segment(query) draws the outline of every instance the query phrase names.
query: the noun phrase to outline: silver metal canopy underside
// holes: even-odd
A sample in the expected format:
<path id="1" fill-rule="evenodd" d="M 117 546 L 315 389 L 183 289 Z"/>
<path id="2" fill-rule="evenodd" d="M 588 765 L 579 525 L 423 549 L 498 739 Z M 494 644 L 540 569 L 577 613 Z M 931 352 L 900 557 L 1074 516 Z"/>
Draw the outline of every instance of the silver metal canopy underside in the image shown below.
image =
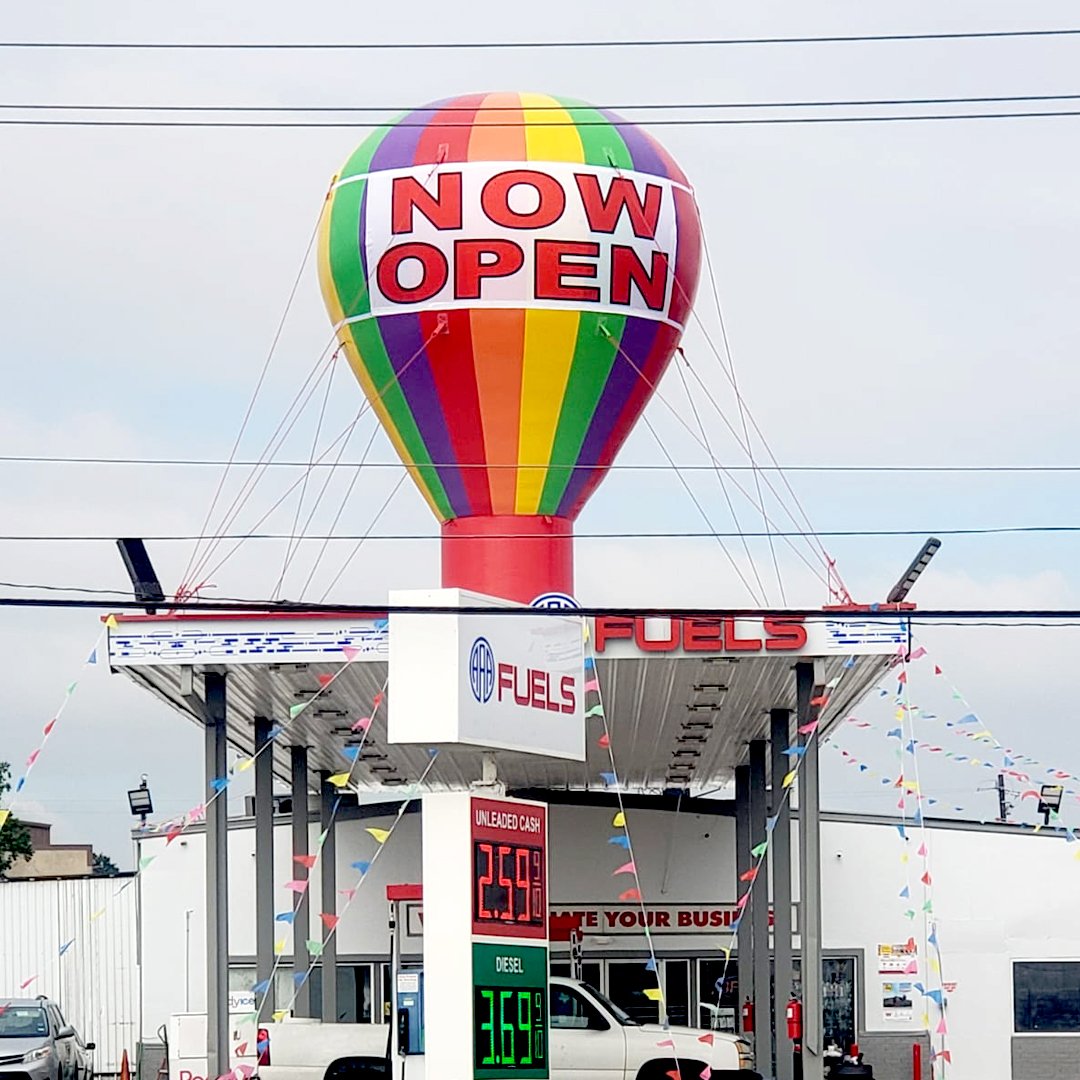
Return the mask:
<path id="1" fill-rule="evenodd" d="M 207 631 L 191 616 L 124 619 L 110 631 L 110 664 L 196 723 L 203 724 L 198 702 L 189 696 L 202 691 L 201 673 L 209 668 L 228 672 L 228 740 L 242 756 L 254 753 L 254 717 L 265 716 L 284 729 L 274 741 L 275 774 L 284 782 L 289 777 L 289 746 L 307 745 L 311 769 L 337 773 L 350 768 L 343 750 L 364 744 L 351 776 L 358 789 L 385 792 L 415 782 L 431 760 L 428 747 L 388 744 L 386 718 L 393 705 L 393 687 L 387 686 L 386 619 L 359 625 L 355 616 L 305 623 L 297 636 L 282 647 L 282 626 L 296 627 L 273 614 L 216 619 Z M 727 784 L 735 766 L 746 761 L 748 741 L 768 737 L 770 708 L 795 709 L 794 663 L 815 658 L 819 685 L 839 679 L 820 715 L 822 732 L 847 713 L 883 675 L 896 655 L 880 648 L 871 653 L 839 652 L 823 657 L 789 653 L 667 655 L 655 652 L 597 657 L 596 665 L 618 773 L 624 790 L 648 793 L 680 787 L 696 793 Z M 611 769 L 607 751 L 598 745 L 604 721 L 590 718 L 585 763 L 497 751 L 498 776 L 508 787 L 562 790 L 603 790 L 602 773 Z M 441 748 L 424 787 L 460 789 L 481 776 L 483 750 L 452 745 Z M 371 714 L 373 701 L 380 691 L 386 695 L 366 738 L 351 729 L 356 721 Z M 308 701 L 312 704 L 290 721 L 290 707 Z"/>

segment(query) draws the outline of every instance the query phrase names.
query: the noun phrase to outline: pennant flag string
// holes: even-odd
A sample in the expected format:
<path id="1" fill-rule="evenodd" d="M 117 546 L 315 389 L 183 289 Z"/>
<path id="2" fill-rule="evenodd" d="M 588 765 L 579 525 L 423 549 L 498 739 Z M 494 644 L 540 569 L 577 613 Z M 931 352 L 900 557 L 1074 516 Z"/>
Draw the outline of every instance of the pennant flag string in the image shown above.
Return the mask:
<path id="1" fill-rule="evenodd" d="M 386 849 L 391 838 L 433 767 L 438 756 L 438 751 L 430 754 L 428 763 L 414 785 L 410 786 L 407 796 L 400 805 L 395 816 L 387 830 L 375 830 L 386 834 L 384 839 L 380 841 L 370 862 L 352 863 L 353 868 L 362 867 L 355 885 L 349 889 L 341 891 L 346 898 L 341 910 L 335 914 L 323 912 L 320 917 L 326 928 L 326 936 L 315 942 L 319 947 L 318 953 L 311 951 L 311 941 L 305 943 L 311 960 L 306 971 L 294 973 L 294 993 L 285 1005 L 272 1013 L 273 1022 L 278 1022 L 288 1015 L 295 1003 L 302 985 L 309 977 L 320 960 L 322 951 L 336 933 L 342 919 L 366 880 L 369 872 Z M 276 972 L 284 946 L 284 941 L 280 950 L 275 946 L 276 957 L 271 976 Z M 266 1000 L 264 996 L 256 1011 L 256 1026 Z"/>
<path id="2" fill-rule="evenodd" d="M 22 794 L 30 775 L 53 731 L 68 705 L 80 681 L 76 678 L 67 685 L 62 701 L 47 723 L 43 726 L 41 740 L 28 756 L 21 774 L 14 779 L 12 795 Z M 86 659 L 81 666 L 81 670 L 97 664 L 97 652 L 107 632 L 102 626 Z M 16 800 L 12 798 L 6 808 L 0 809 L 0 829 L 4 825 L 11 813 Z"/>
<path id="3" fill-rule="evenodd" d="M 341 803 L 340 793 L 334 800 L 328 822 L 316 841 L 315 852 L 294 856 L 293 861 L 307 872 L 307 877 L 286 882 L 284 887 L 298 896 L 304 895 L 308 888 L 312 873 L 321 859 L 325 840 L 336 819 Z M 348 771 L 328 776 L 325 780 L 340 792 L 350 783 L 353 770 L 358 762 L 371 725 L 371 718 L 369 718 L 357 745 L 345 749 L 356 753 L 345 753 L 351 764 Z M 310 939 L 304 943 L 310 957 L 318 958 L 322 956 L 323 944 L 320 940 Z M 335 930 L 340 916 L 333 912 L 321 912 L 320 917 L 331 934 Z M 383 699 L 386 683 L 375 696 L 372 703 L 372 716 L 376 713 Z M 290 926 L 294 924 L 297 910 L 275 917 Z M 255 1017 L 256 1023 L 270 996 L 265 993 L 258 1002 Z M 277 953 L 270 977 L 272 981 L 284 954 L 284 948 Z M 334 677 L 326 678 L 319 677 L 320 693 L 334 682 Z M 361 882 L 371 863 L 352 863 L 354 868 L 361 866 Z M 343 893 L 347 898 L 345 908 L 355 895 L 356 887 Z M 366 830 L 374 836 L 383 831 L 372 828 Z M 307 976 L 296 984 L 298 988 L 306 981 Z M 390 835 L 388 830 L 381 843 Z M 330 898 L 323 898 L 325 903 Z"/>
<path id="4" fill-rule="evenodd" d="M 933 917 L 933 877 L 930 866 L 930 849 L 927 830 L 920 808 L 917 804 L 912 821 L 920 830 L 920 843 L 916 853 L 923 861 L 923 871 L 919 879 L 923 886 L 923 902 L 921 907 L 923 918 L 924 953 L 929 952 L 933 938 L 934 955 L 928 957 L 930 969 L 937 977 L 940 987 L 943 992 L 941 957 Z M 915 781 L 913 786 L 917 799 L 921 801 L 921 781 L 918 743 L 915 738 L 913 717 L 915 712 L 908 698 L 908 659 L 901 657 L 902 666 L 899 699 L 906 712 L 905 724 L 909 734 L 908 749 L 911 755 Z M 945 1037 L 947 1033 L 944 1006 L 944 995 L 938 1003 L 939 1019 L 936 1029 L 931 1035 L 929 1014 L 924 1014 L 927 1031 L 933 1049 L 933 1034 L 939 1035 L 938 1056 L 933 1059 L 935 1065 L 941 1060 L 943 1073 L 945 1065 L 939 1054 L 946 1051 Z M 918 961 L 913 958 L 905 969 L 904 974 L 918 974 Z M 914 946 L 914 940 L 909 938 L 909 945 Z M 919 655 L 925 655 L 924 647 Z"/>
<path id="5" fill-rule="evenodd" d="M 227 789 L 235 774 L 251 768 L 260 754 L 273 746 L 274 741 L 284 733 L 299 711 L 290 710 L 290 720 L 284 724 L 272 727 L 264 744 L 256 749 L 253 756 L 240 758 L 234 763 L 227 776 L 213 778 L 210 783 L 212 793 L 206 801 L 195 806 L 179 819 L 173 819 L 155 826 L 146 826 L 141 830 L 147 835 L 165 835 L 166 848 L 192 824 L 206 819 L 206 808 Z M 41 744 L 31 753 L 24 775 L 19 779 L 18 790 L 23 787 L 30 769 L 37 761 L 45 744 L 55 727 L 78 685 L 77 679 L 68 684 L 60 707 L 44 727 Z M 158 855 L 148 855 L 140 858 L 134 875 L 112 894 L 115 899 L 157 860 Z M 96 665 L 98 650 L 107 629 L 115 629 L 119 624 L 111 614 L 105 621 L 105 625 L 83 666 Z M 340 668 L 331 677 L 318 676 L 319 688 L 303 706 L 308 706 L 331 685 L 344 668 Z M 297 862 L 309 870 L 317 863 L 325 834 L 324 830 L 315 855 L 297 857 Z M 290 880 L 283 886 L 298 895 L 307 889 L 308 880 Z M 384 699 L 386 684 L 374 697 L 372 707 L 373 716 Z M 108 909 L 107 905 L 90 914 L 88 922 L 92 924 L 105 915 Z M 275 946 L 275 970 L 285 947 L 286 941 L 276 941 Z M 274 916 L 276 921 L 292 924 L 296 912 L 289 912 Z M 78 938 L 73 938 L 60 947 L 57 955 L 63 957 Z M 10 808 L 0 809 L 0 829 L 10 815 Z M 433 753 L 423 776 L 429 772 L 436 758 Z M 331 822 L 336 815 L 341 798 L 334 803 Z M 324 912 L 324 922 L 339 916 Z M 367 734 L 366 728 L 360 743 L 361 749 Z M 351 777 L 351 771 L 344 776 Z"/>
<path id="6" fill-rule="evenodd" d="M 599 773 L 604 786 L 614 791 L 619 808 L 613 819 L 612 827 L 621 831 L 609 838 L 608 843 L 625 850 L 628 858 L 611 876 L 627 874 L 633 878 L 634 886 L 619 893 L 620 902 L 638 904 L 643 932 L 649 956 L 649 965 L 646 969 L 656 975 L 657 987 L 643 989 L 646 997 L 658 1003 L 661 1022 L 667 1027 L 668 1022 L 659 975 L 655 947 L 649 923 L 647 908 L 637 863 L 635 859 L 630 831 L 612 741 L 610 724 L 604 705 L 602 688 L 598 677 L 594 647 L 590 637 L 586 634 L 587 650 L 584 667 L 590 674 L 585 686 L 586 692 L 595 696 L 595 701 L 585 712 L 586 717 L 598 717 L 604 729 L 596 744 L 607 755 L 608 769 Z M 679 1068 L 678 1056 L 675 1056 L 676 1068 Z"/>
<path id="7" fill-rule="evenodd" d="M 730 928 L 732 934 L 737 935 L 748 904 L 752 897 L 754 888 L 759 880 L 767 880 L 767 875 L 761 875 L 760 872 L 769 849 L 769 837 L 775 829 L 780 814 L 790 801 L 794 783 L 797 779 L 807 751 L 819 728 L 819 720 L 813 719 L 797 728 L 798 733 L 804 736 L 804 742 L 797 748 L 798 752 L 788 755 L 790 770 L 782 779 L 780 791 L 780 803 L 766 820 L 766 837 L 750 847 L 750 854 L 756 860 L 750 868 L 739 875 L 739 881 L 746 883 L 746 890 L 737 898 L 736 905 L 738 913 Z M 724 948 L 724 964 L 717 983 L 718 987 L 726 984 L 731 961 L 731 948 Z M 824 707 L 828 700 L 827 695 L 811 700 L 811 705 Z M 828 682 L 826 688 L 831 691 L 838 686 L 842 676 L 838 676 Z M 711 1069 L 707 1068 L 700 1074 L 704 1080 L 711 1076 Z M 854 665 L 845 663 L 844 668 L 849 669 Z"/>

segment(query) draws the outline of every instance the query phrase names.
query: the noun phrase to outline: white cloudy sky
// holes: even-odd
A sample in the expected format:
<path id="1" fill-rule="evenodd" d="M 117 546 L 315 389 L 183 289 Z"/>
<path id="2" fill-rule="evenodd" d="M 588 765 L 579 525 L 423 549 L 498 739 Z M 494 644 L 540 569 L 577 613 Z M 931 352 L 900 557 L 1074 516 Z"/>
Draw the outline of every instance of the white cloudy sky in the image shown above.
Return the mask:
<path id="1" fill-rule="evenodd" d="M 655 129 L 696 183 L 741 386 L 756 418 L 784 464 L 1074 464 L 1079 216 L 1076 195 L 1080 117 L 1048 120 Z M 9 127 L 0 130 L 0 363 L 0 453 L 218 458 L 228 454 L 332 173 L 364 133 L 340 129 L 264 131 Z M 476 89 L 537 88 L 605 104 L 1075 93 L 1079 39 L 638 50 L 385 53 L 221 53 L 3 52 L 2 102 L 405 106 Z M 5 40 L 483 40 L 848 33 L 1071 25 L 1071 4 L 913 3 L 888 14 L 857 3 L 724 5 L 693 1 L 446 5 L 189 3 L 171 7 L 70 1 L 6 11 Z M 127 862 L 125 790 L 148 772 L 162 812 L 184 811 L 200 799 L 199 733 L 100 667 L 89 671 L 15 810 L 56 822 L 59 840 L 91 842 Z M 209 469 L 0 465 L 2 533 L 141 535 L 198 532 L 219 474 Z M 798 475 L 793 481 L 818 528 L 938 530 L 963 526 L 1072 522 L 1075 476 Z M 937 630 L 926 634 L 935 654 L 1002 739 L 1046 761 L 1080 771 L 1071 715 L 1074 630 Z M 915 596 L 925 606 L 1056 606 L 1076 603 L 1075 543 L 1069 537 L 950 538 Z M 98 633 L 95 615 L 0 612 L 4 680 L 0 758 L 23 762 Z M 579 542 L 579 593 L 585 601 L 723 604 L 748 600 L 717 548 L 705 542 Z M 700 517 L 673 475 L 616 473 L 581 517 L 580 531 L 700 529 Z M 256 455 L 327 341 L 328 327 L 309 264 L 244 446 Z M 126 580 L 111 544 L 2 543 L 0 580 L 120 588 Z M 389 587 L 428 584 L 437 577 L 436 544 L 369 544 L 330 594 L 345 601 L 381 600 Z M 916 539 L 838 539 L 833 550 L 856 598 L 880 599 L 919 543 Z M 252 543 L 214 572 L 218 595 L 265 596 L 279 578 L 284 551 Z M 387 468 L 362 473 L 340 527 L 361 532 L 397 477 Z M 380 530 L 435 532 L 421 499 L 406 485 L 381 520 Z M 699 331 L 689 332 L 686 355 L 733 417 L 733 402 Z M 335 380 L 325 431 L 336 433 L 356 409 L 360 392 L 345 370 Z M 826 598 L 789 553 L 780 553 L 789 603 L 818 604 Z M 659 402 L 648 413 L 678 461 L 705 460 Z M 828 803 L 876 808 L 879 794 L 830 770 Z M 274 473 L 236 522 L 251 527 L 298 474 Z M 157 543 L 151 551 L 168 588 L 180 581 L 191 545 Z M 715 478 L 698 473 L 693 485 L 718 525 L 730 525 Z M 282 456 L 306 456 L 314 430 L 312 410 L 296 426 Z M 943 791 L 974 789 L 976 779 L 954 765 L 932 775 Z M 623 461 L 663 460 L 644 429 L 627 445 Z M 283 592 L 298 595 L 315 553 L 306 547 L 291 567 Z M 349 548 L 335 544 L 307 596 L 319 596 Z M 725 461 L 742 462 L 714 413 L 709 435 Z M 296 509 L 289 500 L 264 524 L 288 529 Z M 333 487 L 315 523 L 328 524 L 343 489 Z M 704 291 L 700 318 L 716 334 L 716 312 Z M 991 797 L 969 795 L 966 804 L 991 815 Z M 358 457 L 371 429 L 360 428 L 348 456 Z M 738 509 L 746 527 L 761 524 L 745 502 Z M 673 373 L 663 392 L 681 401 Z M 884 742 L 864 755 L 889 760 Z M 764 575 L 768 551 L 754 548 Z"/>

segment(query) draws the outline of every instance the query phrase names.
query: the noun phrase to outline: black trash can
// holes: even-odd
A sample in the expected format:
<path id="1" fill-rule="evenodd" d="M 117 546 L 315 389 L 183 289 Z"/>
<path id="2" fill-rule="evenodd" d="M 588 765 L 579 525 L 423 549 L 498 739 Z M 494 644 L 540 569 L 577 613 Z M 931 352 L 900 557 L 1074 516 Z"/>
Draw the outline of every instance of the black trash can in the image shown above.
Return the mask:
<path id="1" fill-rule="evenodd" d="M 873 1066 L 861 1063 L 850 1063 L 840 1062 L 831 1066 L 825 1075 L 832 1080 L 836 1078 L 873 1078 Z"/>

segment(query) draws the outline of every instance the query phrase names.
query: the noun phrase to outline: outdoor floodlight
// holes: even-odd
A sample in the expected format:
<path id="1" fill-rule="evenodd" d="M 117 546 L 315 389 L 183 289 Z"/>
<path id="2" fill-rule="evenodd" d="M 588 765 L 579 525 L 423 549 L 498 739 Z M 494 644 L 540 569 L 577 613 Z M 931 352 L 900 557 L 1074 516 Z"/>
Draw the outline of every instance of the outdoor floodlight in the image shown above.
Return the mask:
<path id="1" fill-rule="evenodd" d="M 147 781 L 147 777 L 143 775 L 140 786 L 127 792 L 131 813 L 145 823 L 146 817 L 153 812 L 153 807 L 151 795 Z"/>
<path id="2" fill-rule="evenodd" d="M 1049 823 L 1050 816 L 1059 812 L 1064 790 L 1062 785 L 1042 785 L 1040 790 L 1038 811 L 1043 814 L 1045 824 Z"/>

